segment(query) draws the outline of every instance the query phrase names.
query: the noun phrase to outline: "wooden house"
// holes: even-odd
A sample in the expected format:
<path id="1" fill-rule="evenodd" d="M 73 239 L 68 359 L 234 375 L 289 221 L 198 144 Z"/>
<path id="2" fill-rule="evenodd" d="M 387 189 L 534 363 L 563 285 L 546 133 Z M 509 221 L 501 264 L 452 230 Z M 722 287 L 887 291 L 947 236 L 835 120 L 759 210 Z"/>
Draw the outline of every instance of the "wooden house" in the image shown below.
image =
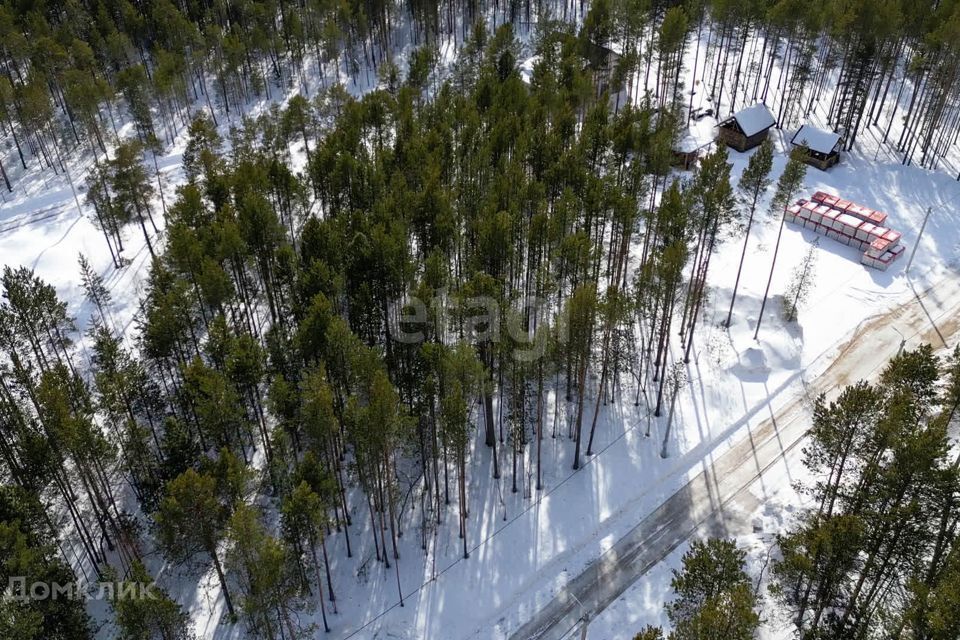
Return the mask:
<path id="1" fill-rule="evenodd" d="M 596 82 L 598 95 L 604 91 L 608 90 L 613 94 L 621 90 L 623 83 L 619 83 L 621 86 L 614 86 L 615 70 L 622 55 L 609 46 L 601 45 L 587 40 L 584 44 L 585 50 L 585 55 L 589 68 L 593 71 Z"/>
<path id="2" fill-rule="evenodd" d="M 810 165 L 825 171 L 840 161 L 840 150 L 842 146 L 842 136 L 838 133 L 826 131 L 804 124 L 794 135 L 791 139 L 792 145 L 802 148 L 805 162 Z"/>
<path id="3" fill-rule="evenodd" d="M 735 113 L 731 116 L 718 124 L 718 140 L 735 149 L 742 152 L 757 146 L 767 137 L 769 129 L 775 125 L 776 121 L 771 112 L 761 102 Z"/>

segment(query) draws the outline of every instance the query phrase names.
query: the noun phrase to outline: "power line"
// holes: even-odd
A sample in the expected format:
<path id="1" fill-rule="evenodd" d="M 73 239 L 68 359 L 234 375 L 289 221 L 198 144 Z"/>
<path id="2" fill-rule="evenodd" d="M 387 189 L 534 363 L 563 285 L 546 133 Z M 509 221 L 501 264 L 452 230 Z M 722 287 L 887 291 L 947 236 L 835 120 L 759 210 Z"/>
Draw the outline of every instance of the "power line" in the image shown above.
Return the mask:
<path id="1" fill-rule="evenodd" d="M 904 271 L 905 275 L 909 275 L 909 271 L 921 239 L 930 216 L 932 212 L 933 207 L 931 204 L 927 209 L 918 235 L 911 252 L 910 258 Z M 940 208 L 946 208 L 946 205 L 960 198 L 960 192 L 959 192 L 945 202 L 940 203 Z"/>

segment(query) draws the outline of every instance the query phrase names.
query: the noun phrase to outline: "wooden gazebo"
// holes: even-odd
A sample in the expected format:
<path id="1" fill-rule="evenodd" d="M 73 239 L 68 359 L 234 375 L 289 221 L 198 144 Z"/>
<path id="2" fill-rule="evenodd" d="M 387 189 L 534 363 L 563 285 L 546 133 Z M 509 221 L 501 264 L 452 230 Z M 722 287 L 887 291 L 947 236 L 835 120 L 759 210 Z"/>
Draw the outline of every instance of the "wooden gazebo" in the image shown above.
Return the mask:
<path id="1" fill-rule="evenodd" d="M 838 133 L 826 131 L 804 124 L 794 135 L 791 139 L 792 144 L 802 149 L 806 163 L 825 171 L 840 161 L 840 150 L 842 146 L 842 136 Z"/>

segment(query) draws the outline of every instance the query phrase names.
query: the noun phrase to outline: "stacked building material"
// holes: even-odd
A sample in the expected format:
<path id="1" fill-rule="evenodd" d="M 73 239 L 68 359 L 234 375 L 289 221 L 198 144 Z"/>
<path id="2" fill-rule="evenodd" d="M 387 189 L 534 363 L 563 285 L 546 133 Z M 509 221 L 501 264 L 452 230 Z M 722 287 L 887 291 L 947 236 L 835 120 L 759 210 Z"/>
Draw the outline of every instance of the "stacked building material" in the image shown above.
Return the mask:
<path id="1" fill-rule="evenodd" d="M 811 199 L 816 202 L 827 205 L 840 211 L 844 211 L 864 220 L 871 222 L 877 225 L 883 225 L 887 219 L 887 214 L 840 198 L 818 190 Z"/>
<path id="2" fill-rule="evenodd" d="M 900 244 L 901 233 L 884 226 L 888 215 L 822 192 L 817 192 L 811 200 L 802 199 L 787 208 L 785 214 L 787 222 L 792 222 L 842 243 L 856 248 L 863 253 L 861 263 L 876 269 L 884 270 L 904 252 L 904 246 Z"/>

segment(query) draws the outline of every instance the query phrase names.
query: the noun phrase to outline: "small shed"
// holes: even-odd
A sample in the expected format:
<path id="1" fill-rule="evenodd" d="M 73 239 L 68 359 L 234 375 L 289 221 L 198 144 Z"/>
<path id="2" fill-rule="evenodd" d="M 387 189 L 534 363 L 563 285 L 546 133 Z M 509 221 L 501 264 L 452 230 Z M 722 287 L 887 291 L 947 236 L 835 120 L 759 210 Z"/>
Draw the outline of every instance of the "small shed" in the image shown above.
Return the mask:
<path id="1" fill-rule="evenodd" d="M 745 151 L 759 145 L 766 137 L 770 128 L 776 124 L 776 120 L 766 106 L 761 103 L 757 103 L 734 114 L 718 124 L 718 140 L 741 152 Z"/>
<path id="2" fill-rule="evenodd" d="M 804 123 L 791 139 L 791 143 L 795 146 L 801 147 L 804 151 L 804 162 L 825 171 L 840 161 L 840 149 L 842 145 L 842 136 L 838 133 L 822 130 Z"/>
<path id="3" fill-rule="evenodd" d="M 712 127 L 705 131 L 703 127 L 690 127 L 674 146 L 672 166 L 682 170 L 693 170 L 703 150 L 713 144 L 713 138 L 708 134 Z"/>
<path id="4" fill-rule="evenodd" d="M 695 165 L 699 156 L 699 146 L 696 140 L 691 136 L 687 135 L 680 140 L 674 147 L 673 152 L 673 160 L 672 165 L 677 168 L 684 170 L 691 170 Z"/>

